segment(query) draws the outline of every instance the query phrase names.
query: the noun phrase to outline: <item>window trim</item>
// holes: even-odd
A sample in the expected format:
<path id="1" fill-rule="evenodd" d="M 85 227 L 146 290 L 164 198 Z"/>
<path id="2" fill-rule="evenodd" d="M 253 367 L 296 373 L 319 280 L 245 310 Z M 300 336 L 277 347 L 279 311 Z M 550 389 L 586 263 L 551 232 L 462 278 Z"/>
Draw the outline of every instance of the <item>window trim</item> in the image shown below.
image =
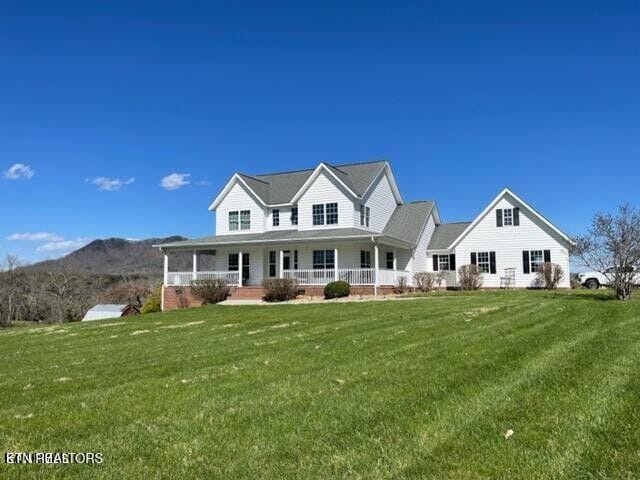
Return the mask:
<path id="1" fill-rule="evenodd" d="M 502 209 L 502 226 L 514 226 L 514 217 L 513 208 L 510 208 L 506 209 Z M 506 215 L 507 211 L 509 214 L 509 216 Z"/>
<path id="2" fill-rule="evenodd" d="M 360 204 L 360 209 L 359 207 L 360 215 L 360 226 L 370 227 L 370 207 L 369 207 L 364 204 Z"/>
<path id="3" fill-rule="evenodd" d="M 481 252 L 476 252 L 476 264 L 480 272 L 484 274 L 490 274 L 491 270 L 490 256 L 490 252 L 488 251 L 485 251 Z M 481 256 L 482 255 L 486 255 L 486 262 L 480 260 Z M 482 266 L 481 265 L 485 263 L 486 263 L 486 272 Z"/>
<path id="4" fill-rule="evenodd" d="M 239 215 L 239 211 L 235 210 L 237 211 L 229 211 L 228 214 L 228 230 L 231 231 L 238 231 L 240 226 Z M 235 221 L 231 220 L 234 215 L 235 217 Z M 235 228 L 232 226 L 235 225 Z"/>
<path id="5" fill-rule="evenodd" d="M 338 202 L 331 202 L 325 204 L 325 225 L 335 225 L 339 224 L 339 206 Z M 333 209 L 334 205 L 335 207 L 335 212 L 331 211 L 330 214 L 329 207 Z"/>
<path id="6" fill-rule="evenodd" d="M 298 207 L 292 207 L 291 209 L 291 213 L 290 217 L 291 225 L 298 225 Z"/>
<path id="7" fill-rule="evenodd" d="M 451 271 L 450 268 L 450 255 L 448 254 L 444 254 L 442 255 L 438 255 L 438 271 Z M 446 263 L 446 268 L 444 268 L 444 267 Z"/>
<path id="8" fill-rule="evenodd" d="M 334 250 L 330 249 L 324 250 L 312 250 L 312 268 L 315 270 L 331 270 L 335 268 L 335 261 Z M 316 258 L 321 254 L 322 262 L 316 262 Z M 332 259 L 330 263 L 328 260 L 328 256 Z"/>
<path id="9" fill-rule="evenodd" d="M 386 268 L 390 270 L 394 268 L 394 263 L 395 257 L 394 252 L 390 251 L 386 252 L 385 260 Z"/>
<path id="10" fill-rule="evenodd" d="M 277 252 L 275 251 L 269 251 L 268 256 L 268 275 L 272 278 L 277 276 Z"/>
<path id="11" fill-rule="evenodd" d="M 240 230 L 250 230 L 251 228 L 251 210 L 240 210 L 240 216 L 239 214 L 240 222 Z"/>
<path id="12" fill-rule="evenodd" d="M 544 263 L 544 250 L 529 250 L 529 273 L 534 274 L 538 272 L 539 270 L 539 265 L 543 265 Z M 534 270 L 534 266 L 533 253 L 540 253 L 539 258 L 541 260 L 534 262 L 537 266 Z"/>
<path id="13" fill-rule="evenodd" d="M 368 268 L 366 269 L 372 268 L 371 265 L 371 251 L 367 250 L 361 250 L 360 253 L 360 268 Z"/>
<path id="14" fill-rule="evenodd" d="M 312 225 L 316 226 L 320 226 L 325 224 L 325 204 L 312 204 Z"/>

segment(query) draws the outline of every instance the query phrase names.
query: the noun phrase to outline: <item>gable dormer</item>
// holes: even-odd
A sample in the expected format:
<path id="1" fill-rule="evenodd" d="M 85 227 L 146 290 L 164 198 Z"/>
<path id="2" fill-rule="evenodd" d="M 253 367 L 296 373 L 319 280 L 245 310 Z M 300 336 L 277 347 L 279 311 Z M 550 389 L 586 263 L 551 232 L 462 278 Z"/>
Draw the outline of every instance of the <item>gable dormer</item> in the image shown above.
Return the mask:
<path id="1" fill-rule="evenodd" d="M 235 234 L 260 233 L 264 231 L 266 206 L 259 197 L 237 173 L 227 184 L 223 190 L 209 208 L 216 211 L 216 231 L 218 235 Z"/>

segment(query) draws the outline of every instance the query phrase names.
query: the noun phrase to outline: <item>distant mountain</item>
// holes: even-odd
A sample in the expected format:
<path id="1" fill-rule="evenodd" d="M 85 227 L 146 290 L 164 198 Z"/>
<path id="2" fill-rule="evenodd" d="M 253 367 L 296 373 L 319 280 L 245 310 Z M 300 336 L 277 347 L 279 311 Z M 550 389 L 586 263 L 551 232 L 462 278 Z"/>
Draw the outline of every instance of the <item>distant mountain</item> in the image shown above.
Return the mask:
<path id="1" fill-rule="evenodd" d="M 66 270 L 81 273 L 104 274 L 152 274 L 162 275 L 163 267 L 163 256 L 157 248 L 153 248 L 154 245 L 187 239 L 181 236 L 172 236 L 165 238 L 153 238 L 137 241 L 115 238 L 95 240 L 81 248 L 59 259 L 42 261 L 28 266 L 26 270 L 51 271 Z M 183 258 L 172 256 L 170 262 L 172 270 L 191 270 L 190 258 L 186 254 Z"/>

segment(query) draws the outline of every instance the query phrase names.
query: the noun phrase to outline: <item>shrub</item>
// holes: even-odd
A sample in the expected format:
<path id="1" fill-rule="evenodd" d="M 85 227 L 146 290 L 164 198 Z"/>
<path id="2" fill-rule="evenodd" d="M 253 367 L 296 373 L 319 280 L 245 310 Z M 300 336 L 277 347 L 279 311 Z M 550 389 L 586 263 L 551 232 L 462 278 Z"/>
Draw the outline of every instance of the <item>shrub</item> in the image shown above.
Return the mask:
<path id="1" fill-rule="evenodd" d="M 263 280 L 262 284 L 264 291 L 264 300 L 270 302 L 285 301 L 295 299 L 297 295 L 297 283 L 294 279 L 286 278 L 275 278 L 273 279 L 267 279 Z"/>
<path id="2" fill-rule="evenodd" d="M 210 304 L 215 304 L 227 299 L 231 292 L 231 288 L 224 279 L 204 279 L 202 280 L 195 280 L 191 282 L 191 292 L 193 296 L 201 300 L 203 305 Z"/>
<path id="3" fill-rule="evenodd" d="M 482 275 L 477 265 L 462 265 L 458 270 L 459 282 L 461 290 L 475 290 L 479 289 L 482 285 Z"/>
<path id="4" fill-rule="evenodd" d="M 161 287 L 155 290 L 152 294 L 148 296 L 141 308 L 139 313 L 143 314 L 152 313 L 161 311 Z"/>
<path id="5" fill-rule="evenodd" d="M 336 281 L 328 283 L 325 287 L 324 292 L 325 299 L 345 297 L 350 295 L 350 283 L 343 281 Z"/>
<path id="6" fill-rule="evenodd" d="M 564 272 L 560 265 L 546 262 L 539 267 L 536 278 L 536 283 L 547 290 L 555 290 L 564 277 Z"/>
<path id="7" fill-rule="evenodd" d="M 404 293 L 408 290 L 408 286 L 407 277 L 402 276 L 404 277 L 398 277 L 395 285 L 393 289 L 394 293 L 400 294 Z"/>
<path id="8" fill-rule="evenodd" d="M 416 272 L 413 276 L 415 286 L 418 291 L 423 292 L 429 292 L 434 289 L 435 280 L 435 274 L 431 272 Z"/>

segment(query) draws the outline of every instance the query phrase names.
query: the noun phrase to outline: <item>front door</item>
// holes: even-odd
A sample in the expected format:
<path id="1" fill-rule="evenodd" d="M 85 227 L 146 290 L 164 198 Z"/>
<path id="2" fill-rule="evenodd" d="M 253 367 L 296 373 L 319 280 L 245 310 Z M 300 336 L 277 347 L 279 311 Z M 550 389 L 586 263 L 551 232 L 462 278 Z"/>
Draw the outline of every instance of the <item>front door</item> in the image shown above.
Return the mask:
<path id="1" fill-rule="evenodd" d="M 283 270 L 290 270 L 291 268 L 291 256 L 290 251 L 286 250 L 284 251 L 283 252 Z"/>

